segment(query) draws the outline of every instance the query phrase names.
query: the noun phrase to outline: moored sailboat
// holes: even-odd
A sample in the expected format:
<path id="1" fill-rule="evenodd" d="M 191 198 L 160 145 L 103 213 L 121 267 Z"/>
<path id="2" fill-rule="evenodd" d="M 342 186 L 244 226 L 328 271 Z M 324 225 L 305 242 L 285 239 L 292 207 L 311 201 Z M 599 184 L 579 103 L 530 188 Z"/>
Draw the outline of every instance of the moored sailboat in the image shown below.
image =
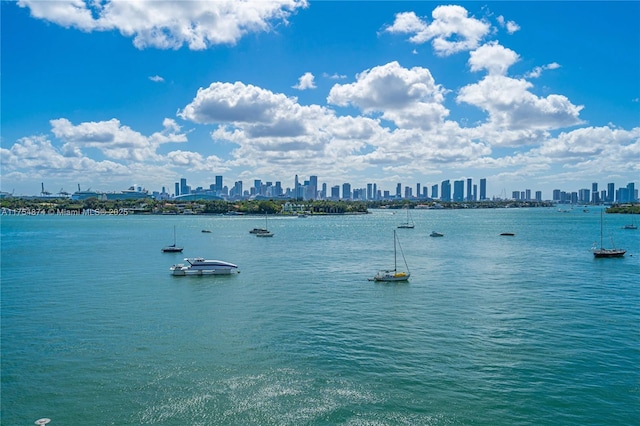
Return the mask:
<path id="1" fill-rule="evenodd" d="M 406 222 L 404 222 L 398 225 L 398 228 L 411 229 L 413 229 L 415 226 L 413 220 L 411 220 L 408 205 L 406 208 L 407 214 L 407 218 Z"/>
<path id="2" fill-rule="evenodd" d="M 408 266 L 398 239 L 397 238 L 396 232 L 394 229 L 394 268 L 391 270 L 381 270 L 370 280 L 374 281 L 385 282 L 397 282 L 406 281 L 410 278 L 410 274 Z M 400 251 L 405 265 L 406 271 L 398 271 L 397 266 L 397 247 L 400 247 Z"/>
<path id="3" fill-rule="evenodd" d="M 176 246 L 176 230 L 174 225 L 174 240 L 172 245 L 169 245 L 162 248 L 162 252 L 175 252 L 173 253 L 182 252 L 184 248 Z"/>
<path id="4" fill-rule="evenodd" d="M 603 221 L 604 211 L 605 210 L 601 211 L 600 232 L 600 244 L 599 249 L 596 241 L 594 243 L 591 250 L 596 258 L 606 258 L 623 257 L 627 250 L 615 248 L 612 238 L 612 244 L 613 248 L 603 248 Z"/>

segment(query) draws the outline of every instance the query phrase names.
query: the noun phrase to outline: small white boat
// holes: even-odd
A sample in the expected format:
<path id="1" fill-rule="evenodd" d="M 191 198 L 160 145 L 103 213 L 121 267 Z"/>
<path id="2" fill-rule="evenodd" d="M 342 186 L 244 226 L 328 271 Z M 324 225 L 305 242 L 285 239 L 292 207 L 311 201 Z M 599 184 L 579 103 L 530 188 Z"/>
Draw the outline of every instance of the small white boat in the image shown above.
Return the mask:
<path id="1" fill-rule="evenodd" d="M 195 258 L 186 258 L 184 259 L 189 265 L 181 264 L 177 264 L 170 267 L 170 270 L 174 276 L 197 275 L 228 275 L 239 272 L 237 265 L 229 262 L 218 260 L 208 260 L 199 257 Z"/>

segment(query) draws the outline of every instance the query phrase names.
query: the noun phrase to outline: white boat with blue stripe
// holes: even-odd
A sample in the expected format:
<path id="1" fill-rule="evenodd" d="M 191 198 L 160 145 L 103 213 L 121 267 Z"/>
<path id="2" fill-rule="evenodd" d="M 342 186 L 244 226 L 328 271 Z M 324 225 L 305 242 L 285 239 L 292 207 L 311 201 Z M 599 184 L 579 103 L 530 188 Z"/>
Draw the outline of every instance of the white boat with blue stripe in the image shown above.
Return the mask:
<path id="1" fill-rule="evenodd" d="M 199 257 L 194 258 L 187 258 L 183 259 L 189 264 L 178 264 L 171 266 L 170 270 L 174 276 L 199 275 L 230 275 L 239 272 L 238 266 L 229 262 L 218 260 L 209 260 Z"/>

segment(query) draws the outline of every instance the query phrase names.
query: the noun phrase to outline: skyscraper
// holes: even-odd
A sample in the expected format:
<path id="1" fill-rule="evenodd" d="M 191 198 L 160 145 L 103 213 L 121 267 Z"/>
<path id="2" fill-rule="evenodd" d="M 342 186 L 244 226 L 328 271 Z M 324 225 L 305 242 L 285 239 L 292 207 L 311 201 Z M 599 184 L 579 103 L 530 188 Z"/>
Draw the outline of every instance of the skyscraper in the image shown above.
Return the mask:
<path id="1" fill-rule="evenodd" d="M 466 201 L 472 201 L 472 178 L 467 178 L 466 198 Z"/>
<path id="2" fill-rule="evenodd" d="M 347 200 L 351 199 L 351 185 L 348 183 L 343 183 L 342 188 L 342 199 Z"/>
<path id="3" fill-rule="evenodd" d="M 187 179 L 185 178 L 181 178 L 180 181 L 180 194 L 178 195 L 183 195 L 188 194 L 190 193 L 190 189 L 188 185 L 187 184 Z"/>
<path id="4" fill-rule="evenodd" d="M 454 182 L 454 191 L 453 200 L 454 202 L 458 202 L 463 201 L 464 197 L 464 180 L 457 180 L 455 181 Z"/>
<path id="5" fill-rule="evenodd" d="M 309 178 L 309 191 L 310 197 L 313 201 L 317 198 L 318 186 L 318 180 L 317 176 L 313 175 L 312 174 Z"/>
<path id="6" fill-rule="evenodd" d="M 607 197 L 606 201 L 610 203 L 614 202 L 615 192 L 615 187 L 614 183 L 608 183 L 607 188 Z"/>
<path id="7" fill-rule="evenodd" d="M 480 181 L 480 201 L 486 200 L 486 178 L 481 178 Z"/>
<path id="8" fill-rule="evenodd" d="M 451 201 L 451 187 L 450 182 L 449 180 L 445 180 L 441 182 L 441 193 L 440 200 L 443 201 Z"/>

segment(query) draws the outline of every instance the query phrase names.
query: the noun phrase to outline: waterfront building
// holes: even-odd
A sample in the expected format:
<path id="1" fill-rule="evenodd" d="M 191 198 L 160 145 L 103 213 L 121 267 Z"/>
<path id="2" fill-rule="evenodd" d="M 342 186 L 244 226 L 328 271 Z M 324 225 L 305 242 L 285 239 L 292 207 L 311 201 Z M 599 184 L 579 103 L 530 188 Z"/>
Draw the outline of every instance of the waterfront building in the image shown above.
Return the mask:
<path id="1" fill-rule="evenodd" d="M 440 200 L 443 201 L 451 201 L 451 187 L 450 182 L 449 180 L 445 180 L 441 182 L 441 195 Z"/>
<path id="2" fill-rule="evenodd" d="M 343 183 L 342 188 L 342 199 L 345 200 L 350 200 L 352 197 L 351 191 L 351 187 L 350 183 Z"/>
<path id="3" fill-rule="evenodd" d="M 178 182 L 176 182 L 175 185 L 175 191 L 174 196 L 176 196 L 180 195 L 180 186 Z"/>
<path id="4" fill-rule="evenodd" d="M 615 184 L 613 183 L 608 183 L 607 186 L 607 196 L 606 201 L 609 203 L 613 203 L 615 199 Z"/>
<path id="5" fill-rule="evenodd" d="M 589 189 L 583 189 L 585 188 L 578 190 L 578 202 L 581 203 L 589 203 L 591 199 L 591 194 Z"/>
<path id="6" fill-rule="evenodd" d="M 317 198 L 318 186 L 318 177 L 312 174 L 309 178 L 309 189 L 310 199 L 314 200 Z"/>
<path id="7" fill-rule="evenodd" d="M 466 198 L 466 201 L 472 201 L 472 178 L 467 178 Z"/>
<path id="8" fill-rule="evenodd" d="M 406 186 L 405 189 L 405 193 L 404 198 L 408 199 L 412 198 L 412 188 L 408 186 Z"/>
<path id="9" fill-rule="evenodd" d="M 340 189 L 339 185 L 336 185 L 331 188 L 331 199 L 334 200 L 339 200 L 340 198 Z"/>
<path id="10" fill-rule="evenodd" d="M 539 202 L 542 201 L 542 191 L 536 191 L 535 194 L 535 200 Z"/>
<path id="11" fill-rule="evenodd" d="M 431 188 L 431 198 L 434 199 L 438 199 L 438 186 L 437 184 L 433 184 Z"/>
<path id="12" fill-rule="evenodd" d="M 396 196 L 397 198 L 401 198 L 402 195 L 401 190 L 401 183 L 397 183 L 396 190 Z"/>
<path id="13" fill-rule="evenodd" d="M 480 178 L 480 201 L 483 201 L 487 199 L 486 194 L 486 178 L 482 178 L 481 180 Z"/>
<path id="14" fill-rule="evenodd" d="M 181 178 L 180 181 L 180 188 L 179 195 L 189 194 L 190 192 L 190 188 L 187 184 L 187 179 L 185 178 Z"/>
<path id="15" fill-rule="evenodd" d="M 456 202 L 460 202 L 464 200 L 464 180 L 458 180 L 454 181 L 454 186 L 453 201 Z"/>

